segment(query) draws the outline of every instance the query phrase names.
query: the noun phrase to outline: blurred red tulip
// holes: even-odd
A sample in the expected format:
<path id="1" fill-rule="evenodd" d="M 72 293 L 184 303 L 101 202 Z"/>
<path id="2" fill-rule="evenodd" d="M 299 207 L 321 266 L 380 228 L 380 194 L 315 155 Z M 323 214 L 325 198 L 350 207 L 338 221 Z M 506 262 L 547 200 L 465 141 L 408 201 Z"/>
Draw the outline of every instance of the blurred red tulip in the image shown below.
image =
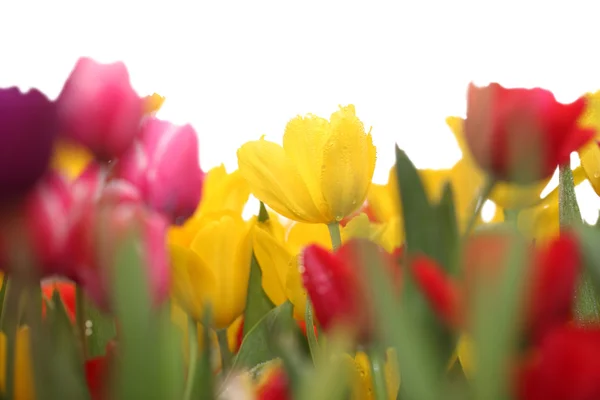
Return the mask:
<path id="1" fill-rule="evenodd" d="M 58 292 L 69 317 L 74 324 L 76 316 L 76 288 L 74 283 L 66 281 L 50 280 L 51 281 L 42 282 L 41 286 L 43 295 L 48 299 L 52 300 L 55 290 Z M 46 302 L 42 301 L 42 316 L 45 317 L 46 313 Z"/>
<path id="2" fill-rule="evenodd" d="M 528 89 L 507 89 L 496 83 L 484 87 L 477 87 L 470 83 L 468 90 L 467 113 L 464 130 L 466 141 L 474 158 L 482 169 L 496 179 L 521 183 L 532 183 L 551 177 L 558 165 L 569 162 L 571 153 L 578 150 L 595 136 L 594 129 L 580 129 L 577 123 L 586 106 L 586 99 L 582 97 L 570 104 L 559 104 L 551 92 L 540 88 Z"/>
<path id="3" fill-rule="evenodd" d="M 289 400 L 292 398 L 290 392 L 288 380 L 284 370 L 279 367 L 269 374 L 265 381 L 257 388 L 257 400 Z"/>
<path id="4" fill-rule="evenodd" d="M 128 181 L 138 188 L 147 205 L 166 216 L 173 223 L 181 224 L 192 215 L 201 200 L 204 172 L 200 169 L 198 144 L 196 132 L 190 125 L 176 126 L 168 122 L 150 118 L 144 124 L 139 139 L 132 148 L 117 161 L 112 176 L 116 179 L 123 179 Z"/>
<path id="5" fill-rule="evenodd" d="M 67 138 L 88 148 L 99 160 L 108 161 L 120 156 L 130 147 L 139 131 L 141 122 L 144 115 L 144 103 L 131 86 L 128 71 L 123 63 L 102 64 L 88 58 L 81 58 L 76 64 L 71 74 L 65 84 L 57 100 L 59 120 L 61 131 Z"/>

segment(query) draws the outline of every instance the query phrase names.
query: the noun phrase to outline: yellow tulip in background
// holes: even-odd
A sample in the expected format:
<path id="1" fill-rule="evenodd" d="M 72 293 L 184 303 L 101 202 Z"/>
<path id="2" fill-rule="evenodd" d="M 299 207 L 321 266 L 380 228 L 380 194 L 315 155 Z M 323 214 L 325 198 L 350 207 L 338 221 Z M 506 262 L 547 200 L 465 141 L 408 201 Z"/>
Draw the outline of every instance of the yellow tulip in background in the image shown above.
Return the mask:
<path id="1" fill-rule="evenodd" d="M 352 399 L 357 400 L 374 400 L 375 396 L 373 386 L 373 382 L 369 357 L 363 352 L 357 352 L 355 357 L 349 359 L 354 363 L 355 373 L 352 382 Z M 397 362 L 397 358 L 393 350 L 388 350 L 386 355 L 387 360 L 384 366 L 384 372 L 388 397 L 389 400 L 396 400 L 400 385 L 400 379 L 399 370 Z"/>
<path id="2" fill-rule="evenodd" d="M 201 321 L 206 304 L 210 304 L 213 313 L 215 328 L 220 329 L 226 328 L 243 313 L 245 308 L 251 256 L 250 221 L 244 221 L 240 215 L 227 211 L 205 215 L 199 224 L 199 228 L 189 245 L 175 240 L 170 241 L 172 264 L 173 293 L 178 302 L 197 321 Z"/>
<path id="3" fill-rule="evenodd" d="M 23 326 L 18 330 L 16 339 L 14 373 L 14 398 L 20 400 L 35 400 L 34 382 L 31 355 L 29 328 Z M 6 335 L 0 331 L 0 388 L 3 393 L 6 389 L 6 356 L 7 346 Z"/>
<path id="4" fill-rule="evenodd" d="M 349 105 L 332 114 L 329 121 L 313 115 L 299 116 L 291 120 L 286 126 L 283 138 L 283 146 L 263 139 L 246 143 L 237 152 L 239 169 L 249 184 L 253 195 L 272 209 L 285 217 L 296 221 L 312 223 L 328 223 L 338 222 L 358 209 L 363 203 L 370 185 L 375 167 L 376 151 L 370 132 L 366 133 L 363 124 L 356 116 L 354 106 Z"/>
<path id="5" fill-rule="evenodd" d="M 295 223 L 286 235 L 280 221 L 274 215 L 265 223 L 256 223 L 253 227 L 253 237 L 252 241 L 254 253 L 262 272 L 262 285 L 266 294 L 275 305 L 279 305 L 288 300 L 294 305 L 294 317 L 299 320 L 304 320 L 304 316 L 306 304 L 306 293 L 302 284 L 302 280 L 298 267 L 298 256 L 303 248 L 311 244 L 315 244 L 332 249 L 331 240 L 328 229 L 324 224 Z M 359 214 L 347 223 L 341 230 L 342 242 L 354 237 L 361 237 L 370 239 L 378 243 L 382 244 L 386 227 L 380 224 L 371 223 L 365 214 Z"/>
<path id="6" fill-rule="evenodd" d="M 597 134 L 596 138 L 586 146 L 579 150 L 580 161 L 582 166 L 589 181 L 597 194 L 600 195 L 600 148 L 598 144 L 600 137 L 600 91 L 593 93 L 588 93 L 585 95 L 587 102 L 586 109 L 579 119 L 579 126 L 587 128 L 592 128 L 596 130 Z"/>

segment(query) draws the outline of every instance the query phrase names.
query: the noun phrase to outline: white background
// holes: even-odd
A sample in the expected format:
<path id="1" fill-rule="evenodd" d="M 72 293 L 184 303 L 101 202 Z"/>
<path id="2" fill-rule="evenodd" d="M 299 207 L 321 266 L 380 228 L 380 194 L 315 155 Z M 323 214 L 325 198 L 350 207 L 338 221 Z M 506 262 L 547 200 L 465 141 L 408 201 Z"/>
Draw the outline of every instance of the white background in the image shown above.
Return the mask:
<path id="1" fill-rule="evenodd" d="M 418 167 L 449 167 L 461 156 L 444 119 L 450 115 L 464 115 L 466 86 L 470 80 L 481 85 L 495 80 L 507 86 L 541 86 L 552 90 L 560 101 L 571 101 L 584 92 L 600 89 L 600 22 L 595 1 L 445 1 L 405 0 L 381 2 L 293 1 L 102 1 L 93 6 L 91 1 L 0 1 L 0 86 L 38 87 L 55 98 L 78 56 L 90 56 L 102 62 L 126 61 L 134 86 L 142 94 L 160 93 L 168 98 L 159 116 L 180 123 L 191 122 L 199 134 L 202 168 L 207 169 L 224 162 L 229 171 L 237 167 L 235 152 L 240 144 L 266 134 L 268 139 L 280 141 L 286 121 L 295 115 L 311 112 L 327 117 L 340 104 L 353 103 L 366 126 L 372 126 L 379 157 L 374 181 L 383 182 L 393 161 L 393 142 L 398 142 L 409 154 Z M 585 218 L 595 221 L 600 203 L 590 187 L 578 191 Z"/>

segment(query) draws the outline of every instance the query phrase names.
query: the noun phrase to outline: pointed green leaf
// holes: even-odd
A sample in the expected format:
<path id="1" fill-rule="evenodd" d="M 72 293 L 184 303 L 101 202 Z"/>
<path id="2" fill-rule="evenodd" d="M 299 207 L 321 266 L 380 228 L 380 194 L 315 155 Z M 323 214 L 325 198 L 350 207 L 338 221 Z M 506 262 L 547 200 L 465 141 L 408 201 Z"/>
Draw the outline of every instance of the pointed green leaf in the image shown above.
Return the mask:
<path id="1" fill-rule="evenodd" d="M 600 320 L 600 305 L 596 293 L 600 293 L 600 249 L 597 244 L 600 243 L 600 231 L 595 227 L 586 225 L 582 225 L 576 228 L 583 255 L 585 268 L 582 274 L 575 306 L 575 314 L 579 320 Z"/>
<path id="2" fill-rule="evenodd" d="M 444 265 L 442 265 L 452 276 L 458 276 L 460 272 L 459 258 L 460 240 L 460 233 L 457 221 L 452 186 L 449 181 L 444 185 L 440 202 L 437 206 L 438 222 L 439 232 L 438 237 L 438 243 L 439 255 L 434 258 L 443 260 Z"/>

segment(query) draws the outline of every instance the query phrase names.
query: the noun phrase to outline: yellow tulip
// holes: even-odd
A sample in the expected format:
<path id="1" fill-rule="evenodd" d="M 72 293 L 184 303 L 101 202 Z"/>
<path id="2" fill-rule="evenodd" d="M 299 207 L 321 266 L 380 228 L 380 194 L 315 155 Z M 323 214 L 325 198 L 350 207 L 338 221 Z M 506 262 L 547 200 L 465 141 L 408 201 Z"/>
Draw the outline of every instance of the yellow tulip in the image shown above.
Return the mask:
<path id="1" fill-rule="evenodd" d="M 65 176 L 70 179 L 74 179 L 78 177 L 94 158 L 92 154 L 84 147 L 74 143 L 62 139 L 57 141 L 52 158 L 52 168 L 59 171 Z M 147 114 L 152 114 L 158 111 L 164 102 L 165 98 L 155 93 L 144 98 L 144 112 Z"/>
<path id="2" fill-rule="evenodd" d="M 352 359 L 356 373 L 352 380 L 352 399 L 357 400 L 370 400 L 375 399 L 370 361 L 367 355 L 362 352 L 357 352 L 356 356 Z M 395 400 L 399 391 L 400 379 L 399 370 L 395 353 L 393 350 L 387 350 L 387 360 L 384 367 L 384 371 L 387 389 L 388 399 Z"/>
<path id="3" fill-rule="evenodd" d="M 203 195 L 200 203 L 193 216 L 185 222 L 183 226 L 177 227 L 173 226 L 169 232 L 170 240 L 188 247 L 203 222 L 210 220 L 203 217 L 207 215 L 224 211 L 228 211 L 240 216 L 249 197 L 250 190 L 248 185 L 238 170 L 228 174 L 223 164 L 219 166 L 211 169 L 207 172 L 204 182 L 203 189 Z"/>
<path id="4" fill-rule="evenodd" d="M 585 96 L 587 100 L 586 108 L 579 121 L 579 125 L 584 128 L 593 128 L 597 131 L 596 139 L 579 150 L 580 161 L 589 181 L 596 192 L 600 196 L 600 146 L 597 144 L 600 139 L 600 91 L 593 93 L 587 93 Z"/>
<path id="5" fill-rule="evenodd" d="M 30 344 L 30 335 L 28 327 L 21 327 L 17 333 L 15 347 L 14 376 L 14 398 L 21 400 L 36 399 L 35 395 Z M 6 389 L 6 356 L 7 348 L 6 335 L 0 331 L 0 388 L 3 393 Z"/>
<path id="6" fill-rule="evenodd" d="M 226 328 L 243 313 L 245 307 L 251 255 L 251 246 L 250 229 L 252 222 L 245 221 L 237 214 L 225 211 L 206 215 L 200 223 L 200 227 L 189 244 L 187 245 L 170 238 L 172 265 L 173 292 L 176 299 L 195 320 L 201 320 L 205 306 L 209 303 L 213 313 L 214 321 L 216 329 Z"/>
<path id="7" fill-rule="evenodd" d="M 305 246 L 312 244 L 317 244 L 323 247 L 332 248 L 328 229 L 324 224 L 318 224 L 298 223 L 294 224 L 285 238 L 283 227 L 277 219 L 271 217 L 268 224 L 258 223 L 253 227 L 253 246 L 254 254 L 262 271 L 262 285 L 266 294 L 275 305 L 279 305 L 288 300 L 294 305 L 294 315 L 296 319 L 303 320 L 306 304 L 306 295 L 299 270 L 297 257 Z M 351 220 L 341 230 L 342 242 L 355 237 L 367 238 L 378 243 L 387 250 L 391 252 L 394 248 L 388 243 L 386 233 L 387 226 L 370 222 L 365 214 L 360 214 Z"/>
<path id="8" fill-rule="evenodd" d="M 536 241 L 536 243 L 543 243 L 558 236 L 559 232 L 559 207 L 558 198 L 559 200 L 558 187 L 544 198 L 542 202 L 533 207 L 521 211 L 518 216 L 517 222 L 519 230 L 527 237 Z M 573 171 L 574 183 L 576 187 L 586 179 L 585 171 L 582 167 L 578 167 Z"/>
<path id="9" fill-rule="evenodd" d="M 287 124 L 283 138 L 283 146 L 263 139 L 246 143 L 237 152 L 239 169 L 249 184 L 252 194 L 279 214 L 296 221 L 312 223 L 327 223 L 338 222 L 358 209 L 364 203 L 371 181 L 375 166 L 376 152 L 370 132 L 366 133 L 362 122 L 356 117 L 354 106 L 350 105 L 339 110 L 331 115 L 330 121 L 313 115 L 294 118 Z"/>

